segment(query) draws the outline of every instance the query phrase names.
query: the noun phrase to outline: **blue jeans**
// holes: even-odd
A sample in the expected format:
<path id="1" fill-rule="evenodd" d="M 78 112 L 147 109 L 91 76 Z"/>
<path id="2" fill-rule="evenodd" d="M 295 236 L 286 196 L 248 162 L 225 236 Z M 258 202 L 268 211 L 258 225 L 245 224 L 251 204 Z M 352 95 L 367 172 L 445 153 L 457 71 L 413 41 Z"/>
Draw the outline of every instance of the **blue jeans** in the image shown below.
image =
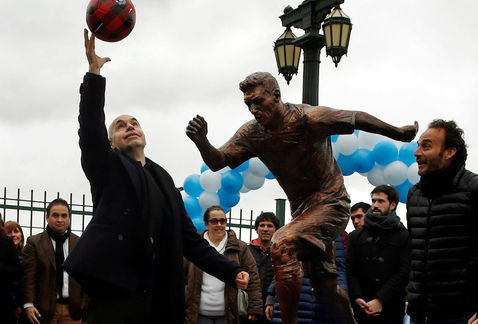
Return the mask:
<path id="1" fill-rule="evenodd" d="M 410 324 L 427 324 L 423 322 L 422 322 L 415 320 L 412 318 L 410 318 Z M 448 324 L 468 324 L 468 322 L 466 319 L 465 321 L 462 321 L 451 323 Z M 426 323 L 428 324 L 434 324 L 432 323 Z"/>

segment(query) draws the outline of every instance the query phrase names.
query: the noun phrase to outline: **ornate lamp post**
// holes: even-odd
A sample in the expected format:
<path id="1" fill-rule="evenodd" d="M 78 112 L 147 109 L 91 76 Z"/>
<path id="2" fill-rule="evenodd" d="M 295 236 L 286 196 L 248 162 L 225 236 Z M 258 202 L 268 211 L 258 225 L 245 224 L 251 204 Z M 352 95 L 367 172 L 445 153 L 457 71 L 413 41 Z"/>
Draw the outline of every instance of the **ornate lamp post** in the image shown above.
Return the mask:
<path id="1" fill-rule="evenodd" d="M 332 56 L 333 62 L 337 65 L 343 55 L 347 53 L 351 27 L 350 19 L 343 13 L 339 6 L 345 0 L 305 0 L 295 9 L 289 6 L 284 9 L 284 14 L 280 17 L 282 25 L 286 27 L 284 34 L 279 37 L 274 46 L 279 72 L 283 74 L 288 84 L 293 74 L 297 74 L 298 65 L 298 59 L 300 56 L 300 51 L 295 47 L 291 50 L 291 44 L 304 49 L 303 102 L 312 105 L 318 105 L 320 50 L 327 45 L 327 55 Z M 290 28 L 291 26 L 305 30 L 305 34 L 296 39 Z M 318 33 L 322 27 L 323 22 L 325 35 Z M 290 63 L 295 63 L 297 59 L 297 64 L 287 64 Z M 289 50 L 283 50 L 288 46 Z"/>

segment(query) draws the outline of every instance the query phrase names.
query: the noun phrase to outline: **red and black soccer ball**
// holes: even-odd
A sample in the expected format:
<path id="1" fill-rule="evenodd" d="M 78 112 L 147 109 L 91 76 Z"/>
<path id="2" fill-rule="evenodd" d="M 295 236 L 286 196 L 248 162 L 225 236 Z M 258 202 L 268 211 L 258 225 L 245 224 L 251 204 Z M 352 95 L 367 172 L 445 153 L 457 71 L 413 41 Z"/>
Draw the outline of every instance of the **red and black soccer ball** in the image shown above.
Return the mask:
<path id="1" fill-rule="evenodd" d="M 91 32 L 95 34 L 98 39 L 109 42 L 116 42 L 128 36 L 134 27 L 136 19 L 136 14 L 134 6 L 130 0 L 91 0 L 87 8 L 86 18 L 87 24 Z"/>

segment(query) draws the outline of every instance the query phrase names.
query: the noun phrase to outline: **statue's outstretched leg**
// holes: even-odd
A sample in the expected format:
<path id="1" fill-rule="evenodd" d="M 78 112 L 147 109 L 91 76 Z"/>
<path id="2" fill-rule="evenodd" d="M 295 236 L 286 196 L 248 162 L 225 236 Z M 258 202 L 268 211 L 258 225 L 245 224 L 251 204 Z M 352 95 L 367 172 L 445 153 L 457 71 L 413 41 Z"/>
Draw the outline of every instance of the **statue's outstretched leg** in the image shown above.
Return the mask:
<path id="1" fill-rule="evenodd" d="M 292 242 L 282 242 L 282 244 L 273 244 L 271 248 L 271 252 L 275 275 L 276 287 L 281 312 L 282 324 L 297 324 L 297 312 L 300 292 L 301 292 L 303 272 L 296 255 L 296 248 Z"/>
<path id="2" fill-rule="evenodd" d="M 287 324 L 297 324 L 297 310 L 304 272 L 309 276 L 317 298 L 326 308 L 331 310 L 332 316 L 336 318 L 336 323 L 345 324 L 355 324 L 347 295 L 343 290 L 338 288 L 337 281 L 338 274 L 335 265 L 334 239 L 342 233 L 346 226 L 349 218 L 349 210 L 348 197 L 344 196 L 342 200 L 326 201 L 320 199 L 328 198 L 318 193 L 307 198 L 303 203 L 294 210 L 292 222 L 277 231 L 274 235 L 272 241 L 271 254 L 275 272 L 276 286 L 281 311 L 282 323 Z M 303 261 L 304 271 L 300 265 L 299 261 Z"/>
<path id="3" fill-rule="evenodd" d="M 314 289 L 314 294 L 318 301 L 325 309 L 329 311 L 337 324 L 356 324 L 353 313 L 347 293 L 338 285 L 336 271 L 331 265 L 335 264 L 335 248 L 333 243 L 328 245 L 323 260 L 314 259 L 303 263 L 304 271 L 309 278 Z"/>

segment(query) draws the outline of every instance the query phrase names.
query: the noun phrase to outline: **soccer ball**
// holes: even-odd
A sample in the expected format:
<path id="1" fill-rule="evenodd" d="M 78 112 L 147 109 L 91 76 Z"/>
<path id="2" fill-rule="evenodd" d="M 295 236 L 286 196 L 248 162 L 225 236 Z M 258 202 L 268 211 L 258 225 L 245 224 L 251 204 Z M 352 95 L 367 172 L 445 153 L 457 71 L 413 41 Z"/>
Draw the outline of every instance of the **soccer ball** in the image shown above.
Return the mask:
<path id="1" fill-rule="evenodd" d="M 95 34 L 98 39 L 109 42 L 115 42 L 121 40 L 130 34 L 135 25 L 136 17 L 135 8 L 130 0 L 91 0 L 88 5 L 86 15 L 87 24 L 91 32 Z"/>

